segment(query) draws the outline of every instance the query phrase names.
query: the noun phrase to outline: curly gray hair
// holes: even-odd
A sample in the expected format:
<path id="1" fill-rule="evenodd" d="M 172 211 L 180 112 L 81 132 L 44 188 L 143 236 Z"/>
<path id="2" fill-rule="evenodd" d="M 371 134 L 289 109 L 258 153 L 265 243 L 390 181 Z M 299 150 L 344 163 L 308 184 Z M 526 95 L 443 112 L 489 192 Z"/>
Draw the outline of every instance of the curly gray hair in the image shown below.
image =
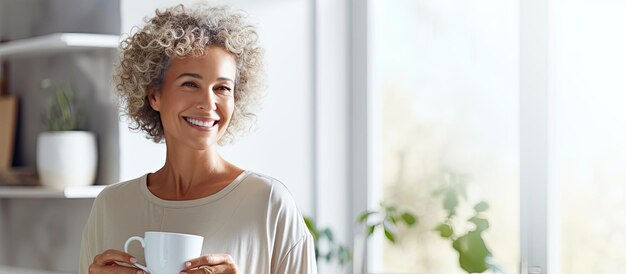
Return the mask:
<path id="1" fill-rule="evenodd" d="M 201 56 L 205 54 L 205 49 L 210 46 L 220 46 L 234 55 L 237 65 L 236 85 L 234 91 L 235 109 L 230 123 L 225 134 L 218 142 L 223 145 L 232 142 L 236 134 L 249 131 L 255 116 L 251 111 L 257 105 L 263 90 L 263 49 L 259 46 L 257 33 L 254 27 L 245 22 L 245 15 L 241 12 L 235 12 L 226 7 L 210 7 L 199 4 L 187 10 L 182 4 L 161 11 L 157 9 L 154 17 L 146 19 L 146 24 L 120 43 L 120 56 L 114 72 L 114 83 L 125 113 L 131 119 L 130 129 L 147 132 L 147 138 L 159 143 L 165 138 L 159 113 L 151 108 L 148 100 L 149 90 L 161 90 L 164 76 L 172 58 L 190 56 Z"/>

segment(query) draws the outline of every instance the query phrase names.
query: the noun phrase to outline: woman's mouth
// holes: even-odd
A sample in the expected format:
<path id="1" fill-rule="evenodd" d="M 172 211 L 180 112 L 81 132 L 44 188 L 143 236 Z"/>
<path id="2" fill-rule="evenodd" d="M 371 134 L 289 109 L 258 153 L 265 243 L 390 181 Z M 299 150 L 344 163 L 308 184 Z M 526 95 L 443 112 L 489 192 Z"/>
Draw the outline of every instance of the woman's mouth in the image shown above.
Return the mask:
<path id="1" fill-rule="evenodd" d="M 207 131 L 210 130 L 217 128 L 216 126 L 219 122 L 220 121 L 216 119 L 204 118 L 198 118 L 184 117 L 184 120 L 193 127 L 199 129 Z"/>

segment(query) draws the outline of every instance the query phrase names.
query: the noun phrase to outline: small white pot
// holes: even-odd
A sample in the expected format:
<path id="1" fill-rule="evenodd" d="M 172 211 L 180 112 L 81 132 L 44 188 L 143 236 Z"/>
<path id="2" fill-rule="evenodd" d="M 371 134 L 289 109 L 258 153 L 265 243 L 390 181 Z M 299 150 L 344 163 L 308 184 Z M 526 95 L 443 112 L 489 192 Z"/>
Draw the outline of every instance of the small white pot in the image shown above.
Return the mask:
<path id="1" fill-rule="evenodd" d="M 97 148 L 95 135 L 93 133 L 84 131 L 59 131 L 55 132 L 44 132 L 39 134 L 37 142 L 37 168 L 41 185 L 56 188 L 62 188 L 70 186 L 83 186 L 92 185 L 95 179 L 97 168 Z"/>

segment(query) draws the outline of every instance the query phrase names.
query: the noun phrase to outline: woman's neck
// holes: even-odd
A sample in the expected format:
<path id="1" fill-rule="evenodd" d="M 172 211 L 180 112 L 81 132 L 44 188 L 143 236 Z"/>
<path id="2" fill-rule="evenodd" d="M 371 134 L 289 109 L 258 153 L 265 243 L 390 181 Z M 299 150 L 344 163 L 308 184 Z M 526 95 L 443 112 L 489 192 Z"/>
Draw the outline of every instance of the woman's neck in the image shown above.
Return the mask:
<path id="1" fill-rule="evenodd" d="M 234 179 L 233 177 L 240 173 L 242 170 L 224 160 L 217 152 L 216 148 L 201 151 L 179 146 L 168 146 L 166 161 L 163 167 L 155 173 L 149 175 L 148 182 L 148 186 L 155 195 L 166 199 L 181 200 L 202 197 L 218 192 Z"/>

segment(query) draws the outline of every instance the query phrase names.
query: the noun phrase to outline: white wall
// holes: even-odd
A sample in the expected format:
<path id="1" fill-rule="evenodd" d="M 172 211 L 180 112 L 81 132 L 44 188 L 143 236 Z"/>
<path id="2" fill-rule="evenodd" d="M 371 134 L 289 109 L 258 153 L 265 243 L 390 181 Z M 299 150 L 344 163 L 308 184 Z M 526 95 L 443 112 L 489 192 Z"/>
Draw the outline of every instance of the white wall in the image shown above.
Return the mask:
<path id="1" fill-rule="evenodd" d="M 315 66 L 316 72 L 315 83 L 317 106 L 315 110 L 316 120 L 316 140 L 317 182 L 316 187 L 317 209 L 317 226 L 331 228 L 338 243 L 351 246 L 352 240 L 352 221 L 350 216 L 351 194 L 349 183 L 349 146 L 350 122 L 349 117 L 350 109 L 349 105 L 350 100 L 348 91 L 350 87 L 349 59 L 350 33 L 350 0 L 316 0 L 316 13 Z M 339 267 L 334 263 L 328 264 L 321 261 L 318 265 L 319 273 L 347 273 L 351 269 Z"/>

